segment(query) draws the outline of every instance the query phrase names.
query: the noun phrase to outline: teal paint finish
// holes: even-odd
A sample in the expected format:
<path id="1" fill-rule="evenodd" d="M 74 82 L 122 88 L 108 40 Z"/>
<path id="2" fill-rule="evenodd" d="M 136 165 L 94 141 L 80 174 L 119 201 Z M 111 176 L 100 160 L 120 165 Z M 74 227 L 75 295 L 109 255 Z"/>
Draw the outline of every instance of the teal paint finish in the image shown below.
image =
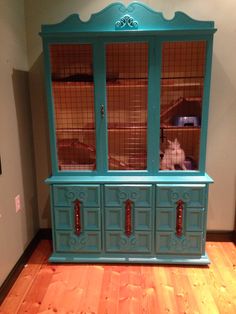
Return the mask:
<path id="1" fill-rule="evenodd" d="M 169 254 L 188 255 L 192 255 L 190 254 L 201 256 L 202 252 L 203 236 L 201 232 L 186 232 L 185 236 L 178 237 L 172 232 L 161 232 L 161 231 L 156 233 L 156 252 L 160 254 Z"/>
<path id="2" fill-rule="evenodd" d="M 49 131 L 51 159 L 52 171 L 54 174 L 57 173 L 58 168 L 58 164 L 56 143 L 55 122 L 54 116 L 55 116 L 53 101 L 52 89 L 51 82 L 51 73 L 50 58 L 49 45 L 46 39 L 44 39 L 43 43 L 44 59 L 45 79 L 45 83 L 48 108 Z"/>
<path id="3" fill-rule="evenodd" d="M 173 254 L 174 252 L 178 252 L 178 254 L 200 254 L 204 253 L 204 244 L 205 240 L 204 235 L 205 228 L 204 224 L 206 200 L 206 185 L 174 185 L 158 184 L 156 187 L 156 196 L 157 194 L 156 203 L 157 208 L 156 223 L 156 252 L 162 254 Z M 178 200 L 183 200 L 182 227 L 182 236 L 176 236 L 176 215 L 177 217 L 176 209 Z"/>
<path id="4" fill-rule="evenodd" d="M 213 45 L 213 35 L 216 30 L 212 21 L 197 21 L 178 11 L 172 20 L 165 19 L 161 12 L 156 12 L 137 1 L 125 7 L 122 3 L 113 3 L 100 12 L 92 15 L 88 22 L 81 21 L 78 14 L 73 14 L 60 23 L 52 25 L 43 25 L 41 34 L 43 42 L 50 135 L 50 144 L 53 175 L 45 181 L 51 187 L 51 210 L 53 233 L 53 252 L 50 258 L 50 262 L 103 263 L 132 263 L 206 265 L 210 262 L 205 250 L 208 186 L 213 181 L 205 172 L 205 167 L 212 53 Z M 183 41 L 200 41 L 207 42 L 204 89 L 203 94 L 200 159 L 198 171 L 159 171 L 160 126 L 161 68 L 162 64 L 161 47 L 164 42 Z M 108 166 L 107 102 L 106 79 L 106 44 L 122 42 L 146 42 L 148 46 L 148 121 L 147 144 L 147 170 L 139 171 L 109 171 Z M 58 171 L 54 102 L 52 91 L 51 70 L 49 50 L 51 44 L 72 44 L 85 43 L 92 45 L 93 52 L 94 104 L 96 139 L 96 171 Z M 176 236 L 176 202 L 180 199 L 184 201 L 183 224 L 183 232 L 181 236 Z M 125 235 L 125 202 L 128 198 L 132 203 L 132 231 L 130 236 Z M 77 198 L 81 203 L 81 235 L 75 234 L 75 223 L 74 202 Z M 104 109 L 104 115 L 101 114 L 101 105 Z"/>
<path id="5" fill-rule="evenodd" d="M 188 185 L 162 184 L 158 184 L 157 187 L 156 194 L 157 192 L 156 205 L 159 207 L 169 207 L 174 205 L 177 201 L 181 199 L 187 206 L 192 207 L 204 207 L 205 205 L 205 196 L 206 194 L 205 185 L 200 185 L 196 184 Z"/>
<path id="6" fill-rule="evenodd" d="M 73 231 L 56 231 L 56 250 L 59 252 L 76 252 L 74 253 L 83 252 L 90 253 L 90 252 L 94 253 L 95 252 L 100 252 L 101 248 L 101 234 L 100 232 L 90 231 L 84 231 L 80 236 L 76 236 Z"/>
<path id="7" fill-rule="evenodd" d="M 98 185 L 55 185 L 53 188 L 53 193 L 54 205 L 57 206 L 65 206 L 73 204 L 73 203 L 77 198 L 82 203 L 84 207 L 100 207 L 100 186 Z"/>
<path id="8" fill-rule="evenodd" d="M 111 254 L 104 256 L 95 255 L 89 254 L 81 254 L 77 255 L 68 253 L 67 254 L 63 253 L 53 253 L 49 259 L 50 262 L 59 263 L 94 263 L 98 264 L 100 263 L 105 264 L 103 263 L 115 264 L 119 263 L 126 264 L 154 264 L 185 265 L 196 265 L 200 266 L 209 265 L 210 261 L 207 254 L 201 255 L 202 256 L 197 255 L 195 256 L 191 255 L 179 256 L 173 254 L 156 256 L 151 256 L 143 255 L 136 253 L 135 256 L 130 256 L 130 254 L 119 254 L 119 256 L 116 254 Z"/>
<path id="9" fill-rule="evenodd" d="M 96 158 L 96 163 L 97 169 L 99 173 L 104 174 L 108 168 L 108 161 L 106 156 L 108 156 L 108 151 L 107 128 L 107 117 L 106 94 L 106 72 L 104 71 L 105 67 L 105 57 L 104 42 L 100 41 L 94 44 L 93 56 L 94 64 L 94 73 L 95 95 L 95 105 L 94 112 L 95 110 L 96 132 L 96 145 L 97 151 Z M 101 114 L 102 106 L 104 111 L 104 116 Z"/>
<path id="10" fill-rule="evenodd" d="M 204 220 L 205 208 L 195 209 L 197 208 L 188 208 L 188 210 L 186 212 L 186 231 L 201 231 L 201 233 L 204 229 Z"/>
<path id="11" fill-rule="evenodd" d="M 160 97 L 160 68 L 161 70 L 160 61 L 160 44 L 153 36 L 150 42 L 149 57 L 149 69 L 148 102 L 148 135 L 147 139 L 148 147 L 147 145 L 148 151 L 147 149 L 148 157 L 148 169 L 150 175 L 157 175 L 157 170 L 159 163 L 159 144 L 160 138 L 159 134 L 160 126 L 160 106 L 158 105 Z"/>
<path id="12" fill-rule="evenodd" d="M 162 175 L 156 176 L 148 176 L 128 174 L 120 176 L 116 175 L 110 176 L 101 176 L 97 175 L 92 177 L 87 175 L 83 176 L 53 176 L 45 180 L 47 184 L 75 184 L 79 182 L 88 184 L 103 184 L 101 183 L 110 184 L 114 183 L 125 184 L 137 184 L 144 183 L 151 184 L 149 183 L 172 184 L 200 184 L 213 183 L 213 179 L 206 174 L 202 175 L 197 175 L 193 176 L 189 175 L 189 171 L 185 176 L 174 175 L 171 171 L 172 175 L 166 176 Z"/>
<path id="13" fill-rule="evenodd" d="M 200 138 L 201 144 L 201 151 L 200 168 L 203 172 L 205 171 L 206 155 L 207 135 L 208 118 L 209 108 L 210 92 L 211 72 L 212 58 L 213 40 L 212 36 L 208 39 L 207 44 L 206 60 L 205 75 L 204 87 L 203 100 L 202 121 L 202 125 L 201 140 Z"/>
<path id="14" fill-rule="evenodd" d="M 175 226 L 175 211 L 173 208 L 169 208 L 161 207 L 156 209 L 156 230 L 161 231 L 170 231 L 174 230 Z"/>
<path id="15" fill-rule="evenodd" d="M 57 251 L 62 252 L 101 252 L 101 219 L 100 196 L 100 186 L 85 186 L 79 185 L 73 186 L 65 186 L 55 185 L 53 189 L 55 224 L 55 246 Z M 80 211 L 81 233 L 82 234 L 78 235 L 75 232 L 75 221 L 74 202 L 77 198 L 81 202 Z"/>
<path id="16" fill-rule="evenodd" d="M 74 220 L 72 216 L 73 212 L 71 207 L 62 207 L 64 208 L 58 207 L 54 207 L 55 219 L 55 228 L 59 230 L 69 230 L 74 228 Z"/>
<path id="17" fill-rule="evenodd" d="M 135 231 L 135 233 L 129 237 L 125 236 L 123 232 L 115 231 L 106 231 L 106 252 L 126 253 L 126 252 L 130 254 L 137 253 L 149 253 L 151 252 L 152 242 L 152 237 L 150 232 L 142 231 L 143 232 L 137 231 Z"/>
<path id="18" fill-rule="evenodd" d="M 153 238 L 152 234 L 153 228 L 153 212 L 150 208 L 153 206 L 152 187 L 151 185 L 119 185 L 121 186 L 113 185 L 105 185 L 104 189 L 105 205 L 105 227 L 106 225 L 105 234 L 105 244 L 107 252 L 119 252 L 121 253 L 128 252 L 132 253 L 137 252 L 142 252 L 144 253 L 151 252 Z M 125 205 L 127 200 L 132 201 L 131 218 L 131 235 L 127 236 L 125 231 L 126 221 L 126 216 Z"/>
<path id="19" fill-rule="evenodd" d="M 152 205 L 152 186 L 150 185 L 105 185 L 105 206 L 119 206 L 123 205 L 125 201 L 129 199 L 130 200 L 134 203 L 136 207 L 151 207 Z"/>
<path id="20" fill-rule="evenodd" d="M 210 21 L 196 21 L 185 14 L 181 12 L 176 12 L 174 18 L 169 20 L 165 19 L 161 12 L 156 12 L 149 8 L 145 5 L 138 2 L 133 2 L 126 7 L 121 3 L 115 3 L 110 5 L 101 11 L 91 16 L 88 22 L 81 21 L 78 14 L 73 14 L 60 23 L 53 25 L 43 25 L 41 35 L 46 36 L 61 34 L 76 33 L 80 32 L 84 33 L 89 32 L 114 32 L 140 30 L 138 31 L 149 30 L 147 31 L 156 30 L 164 31 L 174 30 L 175 32 L 179 30 L 184 31 L 192 30 L 203 31 L 215 32 L 214 26 L 214 22 Z M 128 16 L 136 22 L 137 27 L 129 27 L 127 22 L 124 28 L 118 28 L 117 25 L 125 16 Z"/>

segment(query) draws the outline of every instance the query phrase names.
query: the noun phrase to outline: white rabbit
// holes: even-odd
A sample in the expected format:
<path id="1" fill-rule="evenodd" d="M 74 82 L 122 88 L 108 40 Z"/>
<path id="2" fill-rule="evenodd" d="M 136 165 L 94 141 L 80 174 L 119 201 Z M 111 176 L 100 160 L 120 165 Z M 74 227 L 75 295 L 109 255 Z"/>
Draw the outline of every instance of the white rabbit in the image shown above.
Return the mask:
<path id="1" fill-rule="evenodd" d="M 167 149 L 166 149 L 163 157 L 160 163 L 160 169 L 163 170 L 175 170 L 175 165 L 181 166 L 180 167 L 184 170 L 186 170 L 186 168 L 184 164 L 185 158 L 185 154 L 182 148 L 180 148 L 180 144 L 176 138 L 174 141 L 172 141 L 168 140 L 169 145 Z"/>

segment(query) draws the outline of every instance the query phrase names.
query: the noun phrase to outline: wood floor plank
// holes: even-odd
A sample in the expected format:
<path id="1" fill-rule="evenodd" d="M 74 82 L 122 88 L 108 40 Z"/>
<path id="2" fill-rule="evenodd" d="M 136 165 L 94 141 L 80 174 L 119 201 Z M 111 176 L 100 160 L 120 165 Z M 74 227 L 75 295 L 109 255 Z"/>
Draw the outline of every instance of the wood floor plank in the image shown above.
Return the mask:
<path id="1" fill-rule="evenodd" d="M 58 271 L 56 271 L 48 288 L 45 296 L 39 309 L 39 313 L 43 313 L 46 311 L 63 312 L 74 313 L 80 305 L 85 294 L 84 290 L 85 290 L 87 283 L 88 274 L 88 270 L 89 266 L 85 265 L 81 265 L 75 266 L 68 265 L 68 270 L 66 267 L 67 265 L 60 266 Z"/>
<path id="2" fill-rule="evenodd" d="M 193 314 L 195 314 L 200 313 L 195 294 L 193 293 L 192 288 L 190 282 L 188 278 L 187 269 L 187 267 L 171 267 L 170 271 L 170 275 L 172 279 L 177 306 L 176 311 L 180 313 Z"/>
<path id="3" fill-rule="evenodd" d="M 49 241 L 42 241 L 32 255 L 27 265 L 23 270 L 0 308 L 0 314 L 20 314 L 27 313 L 32 314 L 36 313 L 43 314 L 57 313 L 64 314 L 152 314 L 172 313 L 176 314 L 180 313 L 189 314 L 236 314 L 236 251 L 233 243 L 208 242 L 206 246 L 208 254 L 212 262 L 208 267 L 165 265 L 108 265 L 64 264 L 51 264 L 47 262 L 51 247 Z"/>
<path id="4" fill-rule="evenodd" d="M 130 313 L 140 313 L 140 303 L 139 303 L 141 295 L 140 273 L 140 269 L 141 268 L 130 265 L 126 265 L 128 266 L 122 270 L 120 277 L 119 301 L 119 307 L 120 313 L 128 314 L 130 310 Z"/>
<path id="5" fill-rule="evenodd" d="M 2 304 L 0 308 L 0 313 L 9 314 L 17 313 L 19 309 L 22 304 L 25 297 L 29 291 L 34 281 L 34 280 L 42 266 L 47 261 L 51 248 L 49 241 L 40 242 L 37 248 L 32 255 L 19 276 L 17 280 L 10 291 L 7 297 Z"/>
<path id="6" fill-rule="evenodd" d="M 143 313 L 162 313 L 165 308 L 164 295 L 163 297 L 162 291 L 163 293 L 162 284 L 160 278 L 156 278 L 154 270 L 159 268 L 159 266 L 143 266 L 142 268 L 144 287 L 144 293 L 143 304 L 144 302 L 143 308 L 148 310 L 147 311 Z"/>
<path id="7" fill-rule="evenodd" d="M 26 313 L 35 314 L 39 312 L 39 309 L 43 299 L 45 295 L 49 284 L 53 275 L 53 268 L 46 265 L 40 269 L 40 270 L 36 277 L 27 294 L 22 302 L 21 306 L 19 308 L 18 313 Z"/>
<path id="8" fill-rule="evenodd" d="M 235 273 L 231 265 L 232 265 L 230 260 L 225 259 L 223 247 L 220 243 L 215 244 L 213 243 L 208 243 L 207 248 L 212 262 L 209 268 L 209 272 L 205 273 L 205 275 L 208 281 L 209 288 L 214 298 L 220 313 L 235 314 L 236 312 L 236 282 Z M 224 243 L 225 246 L 228 246 L 228 243 Z"/>
<path id="9" fill-rule="evenodd" d="M 98 314 L 110 313 L 119 314 L 119 300 L 120 294 L 119 296 L 120 278 L 120 270 L 121 270 L 119 266 L 110 266 L 106 265 L 105 267 L 104 265 L 104 273 L 102 285 L 99 305 Z"/>
<path id="10" fill-rule="evenodd" d="M 213 297 L 210 291 L 209 286 L 206 280 L 204 273 L 206 270 L 199 267 L 193 267 L 191 268 L 187 268 L 188 277 L 194 294 L 196 296 L 196 300 L 199 308 L 199 312 L 201 313 L 218 314 L 219 312 L 217 306 Z"/>

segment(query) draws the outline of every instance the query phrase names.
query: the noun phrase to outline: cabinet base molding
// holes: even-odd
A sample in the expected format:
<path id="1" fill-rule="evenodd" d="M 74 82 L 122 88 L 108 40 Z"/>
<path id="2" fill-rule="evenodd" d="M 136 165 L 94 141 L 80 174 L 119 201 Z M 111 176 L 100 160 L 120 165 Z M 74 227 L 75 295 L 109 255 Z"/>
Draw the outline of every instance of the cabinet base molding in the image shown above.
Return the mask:
<path id="1" fill-rule="evenodd" d="M 128 264 L 132 263 L 133 264 L 179 264 L 184 265 L 182 264 L 189 265 L 206 265 L 211 264 L 207 254 L 199 257 L 192 257 L 194 258 L 184 256 L 182 257 L 166 256 L 158 257 L 140 257 L 134 256 L 136 257 L 130 257 L 130 255 L 126 257 L 98 257 L 94 257 L 84 256 L 76 257 L 69 254 L 61 256 L 57 253 L 53 253 L 49 259 L 50 262 L 57 263 L 100 263 L 104 264 L 105 263 L 111 264 L 115 263 Z"/>

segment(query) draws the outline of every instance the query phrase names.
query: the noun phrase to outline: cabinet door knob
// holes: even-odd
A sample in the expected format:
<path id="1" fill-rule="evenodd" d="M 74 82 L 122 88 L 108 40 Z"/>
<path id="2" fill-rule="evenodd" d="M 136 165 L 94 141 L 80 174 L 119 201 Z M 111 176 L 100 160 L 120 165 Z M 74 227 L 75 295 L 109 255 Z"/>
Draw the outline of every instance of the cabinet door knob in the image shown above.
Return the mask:
<path id="1" fill-rule="evenodd" d="M 101 117 L 104 118 L 105 112 L 104 105 L 101 105 L 101 110 L 100 108 L 101 113 Z"/>

